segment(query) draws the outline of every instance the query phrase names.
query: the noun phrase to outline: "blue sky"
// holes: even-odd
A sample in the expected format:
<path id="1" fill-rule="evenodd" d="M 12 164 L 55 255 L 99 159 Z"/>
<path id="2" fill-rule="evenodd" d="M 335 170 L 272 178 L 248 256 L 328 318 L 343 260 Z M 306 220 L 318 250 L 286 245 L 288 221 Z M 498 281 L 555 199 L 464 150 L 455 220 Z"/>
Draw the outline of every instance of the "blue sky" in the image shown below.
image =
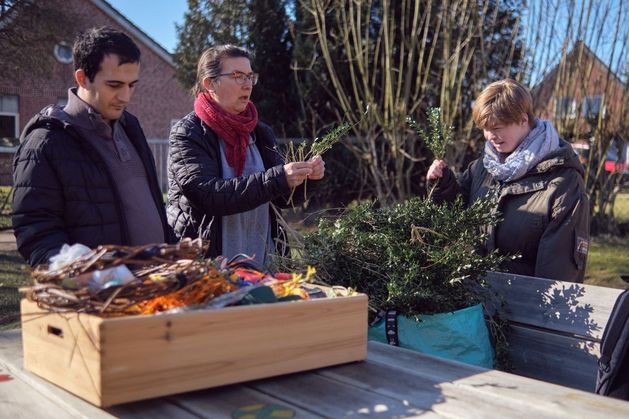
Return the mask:
<path id="1" fill-rule="evenodd" d="M 174 52 L 177 42 L 175 23 L 182 24 L 184 14 L 187 9 L 187 0 L 107 0 L 110 4 L 161 45 L 170 52 Z M 548 16 L 549 20 L 531 23 L 553 27 L 558 35 L 552 44 L 536 51 L 535 68 L 532 75 L 532 81 L 536 81 L 557 62 L 560 56 L 561 44 L 567 23 L 565 16 L 567 11 L 564 7 L 557 16 Z M 610 64 L 610 54 L 615 27 L 613 17 L 618 8 L 624 5 L 624 16 L 628 16 L 627 0 L 602 0 L 598 5 L 599 12 L 607 11 L 612 13 L 605 20 L 607 29 L 597 42 L 585 36 L 586 43 L 595 51 L 604 62 Z M 619 52 L 628 53 L 627 45 L 623 51 L 622 45 L 628 42 L 626 38 L 616 40 L 616 53 L 610 68 L 621 74 L 623 65 L 626 60 L 623 56 L 619 56 Z M 535 9 L 549 4 L 549 0 L 532 0 L 529 5 Z M 628 32 L 627 25 L 629 19 L 625 18 L 621 24 L 620 33 L 626 36 Z M 580 37 L 576 30 L 570 35 L 571 43 Z M 574 6 L 578 7 L 588 0 L 575 0 Z M 585 32 L 592 35 L 594 31 L 589 30 Z"/>
<path id="2" fill-rule="evenodd" d="M 535 18 L 532 22 L 525 11 L 523 22 L 529 32 L 527 36 L 528 45 L 532 45 L 530 35 L 541 29 L 546 34 L 543 38 L 546 43 L 535 50 L 534 68 L 531 75 L 532 81 L 537 81 L 561 59 L 562 44 L 568 30 L 569 50 L 576 40 L 583 40 L 590 49 L 619 76 L 624 80 L 629 50 L 629 2 L 625 0 L 601 0 L 597 1 L 583 0 L 560 1 L 550 0 L 530 0 L 529 8 Z M 569 21 L 569 8 L 574 12 L 573 21 Z M 558 11 L 554 11 L 555 4 L 560 4 Z M 599 33 L 601 24 L 603 24 L 603 30 Z M 540 10 L 548 12 L 540 15 Z M 621 17 L 617 20 L 619 12 Z"/>
<path id="3" fill-rule="evenodd" d="M 174 52 L 177 42 L 175 23 L 181 24 L 183 21 L 184 14 L 187 9 L 187 0 L 107 0 L 113 7 L 124 15 L 137 26 L 171 53 Z"/>

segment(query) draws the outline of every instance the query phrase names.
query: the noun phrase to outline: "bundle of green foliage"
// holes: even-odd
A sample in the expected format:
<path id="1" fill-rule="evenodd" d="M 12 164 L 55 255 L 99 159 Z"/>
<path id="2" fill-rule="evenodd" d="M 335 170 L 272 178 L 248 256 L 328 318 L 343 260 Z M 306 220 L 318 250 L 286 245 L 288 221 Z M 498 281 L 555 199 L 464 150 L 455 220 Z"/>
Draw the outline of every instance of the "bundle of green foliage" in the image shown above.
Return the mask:
<path id="1" fill-rule="evenodd" d="M 331 149 L 334 145 L 338 143 L 348 134 L 352 127 L 351 123 L 345 122 L 337 126 L 325 135 L 322 139 L 316 138 L 313 142 L 305 141 L 301 142 L 298 146 L 291 141 L 288 142 L 286 151 L 282 157 L 285 163 L 301 161 L 306 161 L 317 155 L 322 155 Z"/>
<path id="2" fill-rule="evenodd" d="M 370 204 L 363 204 L 348 210 L 337 220 L 320 220 L 318 232 L 305 236 L 303 253 L 298 262 L 315 266 L 320 279 L 330 284 L 346 286 L 367 294 L 372 312 L 396 307 L 402 315 L 410 316 L 453 311 L 486 301 L 490 294 L 481 286 L 485 271 L 495 269 L 507 258 L 494 252 L 482 256 L 477 250 L 487 237 L 478 230 L 480 226 L 494 225 L 499 221 L 490 200 L 478 202 L 466 208 L 460 199 L 453 204 L 436 204 L 430 200 L 415 198 L 391 207 L 378 208 Z"/>
<path id="3" fill-rule="evenodd" d="M 441 108 L 428 108 L 426 112 L 427 121 L 430 130 L 427 132 L 414 120 L 410 117 L 407 117 L 407 122 L 411 128 L 413 128 L 431 151 L 433 154 L 435 159 L 442 160 L 446 157 L 447 148 L 452 144 L 453 127 L 441 123 Z"/>

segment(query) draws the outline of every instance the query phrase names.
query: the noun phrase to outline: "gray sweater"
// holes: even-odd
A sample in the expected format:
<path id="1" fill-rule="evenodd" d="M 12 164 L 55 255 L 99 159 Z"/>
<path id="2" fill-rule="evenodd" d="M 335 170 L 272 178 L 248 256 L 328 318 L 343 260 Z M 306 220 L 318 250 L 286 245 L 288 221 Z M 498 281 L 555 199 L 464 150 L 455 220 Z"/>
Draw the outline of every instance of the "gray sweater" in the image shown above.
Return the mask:
<path id="1" fill-rule="evenodd" d="M 131 143 L 119 121 L 115 121 L 111 126 L 105 122 L 99 113 L 76 95 L 76 88 L 70 88 L 68 94 L 68 103 L 63 110 L 55 109 L 53 116 L 57 118 L 73 124 L 84 139 L 95 147 L 112 174 L 120 196 L 124 198 L 121 203 L 127 222 L 127 231 L 131 245 L 140 245 L 152 243 L 163 243 L 165 239 L 162 225 L 157 207 L 151 193 L 145 168 L 137 152 Z"/>
<path id="2" fill-rule="evenodd" d="M 241 253 L 254 257 L 256 262 L 264 265 L 268 253 L 274 248 L 270 233 L 270 219 L 269 214 L 270 206 L 268 202 L 250 210 L 232 215 L 226 215 L 221 218 L 222 226 L 222 249 L 223 255 L 229 258 Z M 265 171 L 263 160 L 251 136 L 247 149 L 245 163 L 242 176 L 246 177 L 254 173 Z M 227 162 L 224 141 L 220 139 L 220 150 L 223 179 L 230 179 L 236 177 L 234 170 Z"/>

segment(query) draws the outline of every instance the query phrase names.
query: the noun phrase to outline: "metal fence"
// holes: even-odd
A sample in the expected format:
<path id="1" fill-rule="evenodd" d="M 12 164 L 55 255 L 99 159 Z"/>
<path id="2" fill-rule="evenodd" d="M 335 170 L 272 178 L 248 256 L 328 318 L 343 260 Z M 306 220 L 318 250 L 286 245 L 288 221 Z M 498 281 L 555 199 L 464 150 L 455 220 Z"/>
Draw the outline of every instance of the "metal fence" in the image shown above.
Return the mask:
<path id="1" fill-rule="evenodd" d="M 154 157 L 155 162 L 157 171 L 158 181 L 162 192 L 166 192 L 168 188 L 167 173 L 168 145 L 168 139 L 149 139 L 148 142 Z"/>

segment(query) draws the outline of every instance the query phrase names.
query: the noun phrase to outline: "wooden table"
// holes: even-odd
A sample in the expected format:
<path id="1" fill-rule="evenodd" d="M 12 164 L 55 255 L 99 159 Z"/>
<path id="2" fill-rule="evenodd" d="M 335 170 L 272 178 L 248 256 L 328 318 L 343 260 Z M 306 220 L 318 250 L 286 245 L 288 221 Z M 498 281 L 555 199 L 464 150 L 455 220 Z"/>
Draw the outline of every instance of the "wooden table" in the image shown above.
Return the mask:
<path id="1" fill-rule="evenodd" d="M 522 417 L 539 419 L 547 417 L 592 418 L 629 418 L 629 403 L 519 376 L 457 363 L 377 343 L 370 342 L 366 361 L 240 384 L 116 406 L 102 410 L 72 395 L 23 369 L 20 331 L 0 332 L 0 418 L 80 417 L 93 418 L 127 417 L 134 418 L 212 418 L 231 417 L 232 412 L 242 407 L 257 404 L 277 404 L 293 410 L 298 418 L 327 417 L 334 418 L 368 416 L 381 418 L 398 417 L 501 418 Z"/>

